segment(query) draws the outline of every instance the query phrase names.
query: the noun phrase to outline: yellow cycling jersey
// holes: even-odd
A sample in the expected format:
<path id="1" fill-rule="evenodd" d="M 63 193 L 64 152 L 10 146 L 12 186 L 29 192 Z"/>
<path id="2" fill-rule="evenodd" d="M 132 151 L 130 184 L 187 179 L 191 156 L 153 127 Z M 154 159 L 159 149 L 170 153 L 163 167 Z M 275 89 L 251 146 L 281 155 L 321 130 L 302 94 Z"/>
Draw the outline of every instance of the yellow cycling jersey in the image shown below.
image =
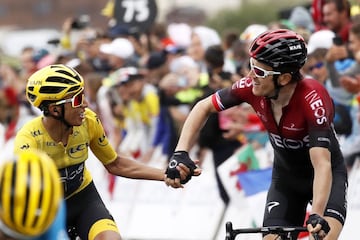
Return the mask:
<path id="1" fill-rule="evenodd" d="M 35 118 L 23 126 L 17 134 L 15 140 L 15 153 L 21 152 L 31 148 L 35 148 L 40 149 L 47 153 L 55 162 L 60 173 L 64 188 L 65 197 L 69 197 L 85 188 L 92 180 L 91 174 L 86 168 L 84 164 L 88 157 L 89 148 L 104 165 L 111 163 L 116 159 L 117 155 L 107 138 L 101 122 L 95 113 L 89 109 L 85 109 L 85 118 L 83 122 L 80 126 L 74 126 L 71 134 L 65 147 L 61 142 L 55 142 L 49 135 L 42 122 L 42 116 Z"/>

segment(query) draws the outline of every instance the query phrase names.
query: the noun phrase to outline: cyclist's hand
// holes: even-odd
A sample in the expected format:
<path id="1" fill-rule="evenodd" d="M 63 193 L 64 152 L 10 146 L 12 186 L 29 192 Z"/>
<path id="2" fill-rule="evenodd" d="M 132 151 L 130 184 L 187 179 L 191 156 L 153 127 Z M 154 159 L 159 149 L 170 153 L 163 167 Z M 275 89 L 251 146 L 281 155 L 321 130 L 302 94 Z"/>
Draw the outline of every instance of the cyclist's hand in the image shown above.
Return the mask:
<path id="1" fill-rule="evenodd" d="M 175 187 L 176 188 L 181 187 L 190 180 L 192 176 L 197 176 L 201 174 L 201 169 L 196 166 L 196 162 L 192 161 L 186 151 L 176 151 L 171 158 L 165 173 L 165 183 L 169 186 Z"/>
<path id="2" fill-rule="evenodd" d="M 330 232 L 330 227 L 327 221 L 323 218 L 317 214 L 311 214 L 306 222 L 308 231 L 312 234 L 317 234 L 321 240 L 322 239 L 328 234 L 329 230 Z"/>

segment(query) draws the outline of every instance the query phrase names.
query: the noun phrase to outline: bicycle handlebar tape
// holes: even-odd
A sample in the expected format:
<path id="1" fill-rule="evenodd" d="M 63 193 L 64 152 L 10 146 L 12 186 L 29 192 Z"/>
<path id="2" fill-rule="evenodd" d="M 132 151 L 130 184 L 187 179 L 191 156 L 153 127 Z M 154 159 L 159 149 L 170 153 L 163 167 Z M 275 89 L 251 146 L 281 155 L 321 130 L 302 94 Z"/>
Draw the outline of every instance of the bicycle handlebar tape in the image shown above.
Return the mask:
<path id="1" fill-rule="evenodd" d="M 330 231 L 330 227 L 327 221 L 323 218 L 317 214 L 311 214 L 306 222 L 306 224 L 310 224 L 314 227 L 316 227 L 317 224 L 319 224 L 323 227 L 321 228 L 326 234 Z"/>
<path id="2" fill-rule="evenodd" d="M 185 179 L 180 181 L 182 185 L 183 184 L 187 183 L 191 178 L 194 173 L 194 171 L 196 167 L 195 163 L 190 159 L 189 154 L 185 151 L 176 151 L 171 158 L 168 165 L 166 172 L 165 172 L 170 179 L 180 178 L 180 173 L 178 169 L 176 167 L 181 163 L 188 167 L 190 171 L 190 173 Z"/>

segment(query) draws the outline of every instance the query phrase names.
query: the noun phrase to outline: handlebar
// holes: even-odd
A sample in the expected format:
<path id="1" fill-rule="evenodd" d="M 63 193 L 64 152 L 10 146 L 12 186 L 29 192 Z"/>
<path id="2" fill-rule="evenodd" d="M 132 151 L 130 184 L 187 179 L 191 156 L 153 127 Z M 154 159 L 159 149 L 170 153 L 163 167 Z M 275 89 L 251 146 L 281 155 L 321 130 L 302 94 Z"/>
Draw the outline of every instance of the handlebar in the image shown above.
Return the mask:
<path id="1" fill-rule="evenodd" d="M 236 235 L 240 234 L 251 233 L 259 233 L 276 234 L 282 236 L 286 236 L 286 234 L 293 233 L 307 232 L 307 228 L 305 227 L 295 227 L 275 226 L 264 227 L 252 228 L 247 228 L 233 229 L 232 222 L 227 222 L 225 228 L 226 226 L 226 235 L 225 240 L 235 240 Z M 315 240 L 319 240 L 319 238 L 317 234 L 313 235 L 313 236 Z"/>

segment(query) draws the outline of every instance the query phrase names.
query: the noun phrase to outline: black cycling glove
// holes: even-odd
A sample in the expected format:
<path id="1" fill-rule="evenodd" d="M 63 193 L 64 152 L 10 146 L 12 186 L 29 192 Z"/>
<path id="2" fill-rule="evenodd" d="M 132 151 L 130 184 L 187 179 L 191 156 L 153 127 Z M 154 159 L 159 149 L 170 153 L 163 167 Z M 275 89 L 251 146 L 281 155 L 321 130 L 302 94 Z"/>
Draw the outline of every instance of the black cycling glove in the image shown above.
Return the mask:
<path id="1" fill-rule="evenodd" d="M 321 228 L 326 234 L 330 231 L 330 227 L 327 221 L 323 218 L 317 214 L 311 214 L 306 222 L 307 225 L 310 224 L 314 227 L 316 227 L 317 224 L 319 224 L 323 227 Z"/>
<path id="2" fill-rule="evenodd" d="M 171 179 L 180 178 L 180 173 L 178 169 L 176 167 L 181 163 L 185 165 L 185 166 L 189 168 L 190 172 L 186 178 L 186 179 L 180 181 L 182 185 L 183 184 L 187 183 L 191 178 L 194 173 L 194 169 L 196 169 L 196 166 L 194 162 L 190 159 L 189 154 L 185 151 L 177 151 L 173 153 L 173 155 L 170 160 L 168 166 L 166 170 L 167 177 Z"/>

